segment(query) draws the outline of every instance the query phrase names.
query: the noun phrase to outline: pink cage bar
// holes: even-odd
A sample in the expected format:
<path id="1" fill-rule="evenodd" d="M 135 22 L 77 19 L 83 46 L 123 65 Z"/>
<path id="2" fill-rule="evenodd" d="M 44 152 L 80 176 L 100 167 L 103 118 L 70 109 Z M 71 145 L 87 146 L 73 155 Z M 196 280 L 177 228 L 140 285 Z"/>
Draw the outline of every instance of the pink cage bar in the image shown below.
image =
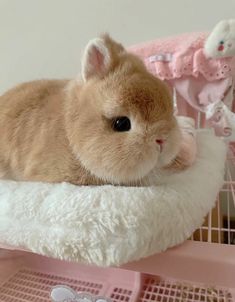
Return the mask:
<path id="1" fill-rule="evenodd" d="M 0 253 L 0 302 L 49 302 L 52 287 L 59 284 L 67 285 L 77 291 L 82 291 L 111 298 L 115 302 L 137 302 L 160 301 L 164 302 L 205 301 L 231 302 L 235 300 L 235 177 L 235 143 L 229 142 L 224 186 L 218 195 L 215 208 L 208 215 L 203 226 L 193 234 L 191 238 L 182 245 L 170 249 L 163 253 L 152 256 L 134 263 L 130 263 L 120 268 L 100 268 L 48 258 L 25 251 L 14 250 L 14 247 L 1 246 Z M 178 105 L 180 112 L 194 117 L 200 125 L 205 125 L 204 114 L 197 111 L 180 97 Z M 156 47 L 153 54 L 149 50 L 153 51 L 153 44 L 157 41 L 135 48 L 136 54 L 140 50 L 147 57 L 156 53 Z"/>

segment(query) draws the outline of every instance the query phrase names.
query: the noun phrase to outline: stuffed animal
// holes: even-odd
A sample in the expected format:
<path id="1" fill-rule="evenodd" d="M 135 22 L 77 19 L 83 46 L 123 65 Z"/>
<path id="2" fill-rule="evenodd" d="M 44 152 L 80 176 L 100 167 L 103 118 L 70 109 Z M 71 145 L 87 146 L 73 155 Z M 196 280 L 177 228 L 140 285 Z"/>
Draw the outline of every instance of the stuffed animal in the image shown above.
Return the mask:
<path id="1" fill-rule="evenodd" d="M 206 111 L 206 117 L 209 122 L 210 126 L 214 127 L 216 134 L 222 136 L 231 136 L 235 129 L 235 115 L 233 111 L 234 89 L 234 63 L 232 71 L 233 76 L 231 81 L 230 79 L 230 86 L 224 94 L 223 101 L 219 98 L 214 100 L 207 106 Z M 209 59 L 230 58 L 234 62 L 235 54 L 235 19 L 228 20 L 223 20 L 218 23 L 208 37 L 205 43 L 204 50 L 205 54 Z M 228 66 L 225 63 L 224 67 Z"/>
<path id="2" fill-rule="evenodd" d="M 134 185 L 149 174 L 154 168 L 159 169 L 166 166 L 170 169 L 170 164 L 175 162 L 179 153 L 182 135 L 173 112 L 172 97 L 166 84 L 149 73 L 141 60 L 136 56 L 127 52 L 122 45 L 111 39 L 107 34 L 89 42 L 85 49 L 82 61 L 82 79 L 68 80 L 41 80 L 22 84 L 10 90 L 0 97 L 0 177 L 25 181 L 68 182 L 79 185 L 97 185 L 107 183 L 125 185 Z M 180 159 L 183 161 L 181 152 Z"/>
<path id="3" fill-rule="evenodd" d="M 205 45 L 205 53 L 207 57 L 211 58 L 215 58 L 230 57 L 235 56 L 235 19 L 230 19 L 232 20 L 223 20 L 218 23 L 213 30 L 207 39 Z"/>

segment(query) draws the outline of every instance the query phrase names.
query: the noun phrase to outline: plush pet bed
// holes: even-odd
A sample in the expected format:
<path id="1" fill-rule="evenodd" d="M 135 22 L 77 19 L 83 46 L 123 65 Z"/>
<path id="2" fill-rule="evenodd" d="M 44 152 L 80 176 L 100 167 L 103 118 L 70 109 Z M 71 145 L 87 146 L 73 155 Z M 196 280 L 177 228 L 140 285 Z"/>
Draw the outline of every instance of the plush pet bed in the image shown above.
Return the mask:
<path id="1" fill-rule="evenodd" d="M 20 183 L 9 181 L 0 181 L 0 243 L 7 244 L 19 249 L 27 249 L 40 254 L 63 259 L 95 264 L 102 266 L 119 265 L 151 255 L 183 242 L 201 225 L 205 216 L 215 203 L 216 196 L 223 183 L 226 148 L 221 139 L 215 137 L 211 132 L 205 131 L 197 132 L 198 153 L 196 163 L 186 171 L 169 175 L 153 173 L 151 177 L 152 186 L 144 187 L 120 187 L 116 186 L 79 187 L 68 184 Z"/>

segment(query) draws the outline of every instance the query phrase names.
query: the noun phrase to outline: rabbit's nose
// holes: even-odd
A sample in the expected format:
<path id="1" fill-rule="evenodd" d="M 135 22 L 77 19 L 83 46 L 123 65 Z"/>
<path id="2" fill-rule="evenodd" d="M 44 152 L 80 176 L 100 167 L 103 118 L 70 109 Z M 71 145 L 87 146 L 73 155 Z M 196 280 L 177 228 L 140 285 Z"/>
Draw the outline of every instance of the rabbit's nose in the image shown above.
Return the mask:
<path id="1" fill-rule="evenodd" d="M 160 145 L 163 145 L 165 142 L 165 140 L 163 139 L 156 139 L 156 143 Z"/>
<path id="2" fill-rule="evenodd" d="M 160 152 L 162 152 L 162 151 L 165 141 L 164 139 L 156 139 L 156 143 L 158 144 L 160 148 Z"/>

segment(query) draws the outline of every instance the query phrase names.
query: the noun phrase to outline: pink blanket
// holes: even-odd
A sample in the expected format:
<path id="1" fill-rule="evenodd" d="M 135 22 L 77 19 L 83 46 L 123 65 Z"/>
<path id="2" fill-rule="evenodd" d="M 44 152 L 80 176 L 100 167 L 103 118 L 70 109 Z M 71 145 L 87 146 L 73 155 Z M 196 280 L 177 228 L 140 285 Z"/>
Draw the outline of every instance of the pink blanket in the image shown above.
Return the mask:
<path id="1" fill-rule="evenodd" d="M 178 106 L 178 110 L 181 115 L 186 115 L 197 118 L 199 111 L 203 112 L 202 125 L 205 126 L 205 120 L 211 126 L 213 126 L 217 135 L 230 136 L 232 129 L 231 121 L 235 123 L 235 117 L 227 112 L 227 108 L 232 109 L 235 72 L 235 57 L 219 58 L 220 59 L 207 58 L 204 52 L 204 44 L 209 33 L 189 33 L 181 35 L 157 40 L 130 47 L 129 50 L 142 58 L 150 72 L 168 83 L 176 92 Z"/>

